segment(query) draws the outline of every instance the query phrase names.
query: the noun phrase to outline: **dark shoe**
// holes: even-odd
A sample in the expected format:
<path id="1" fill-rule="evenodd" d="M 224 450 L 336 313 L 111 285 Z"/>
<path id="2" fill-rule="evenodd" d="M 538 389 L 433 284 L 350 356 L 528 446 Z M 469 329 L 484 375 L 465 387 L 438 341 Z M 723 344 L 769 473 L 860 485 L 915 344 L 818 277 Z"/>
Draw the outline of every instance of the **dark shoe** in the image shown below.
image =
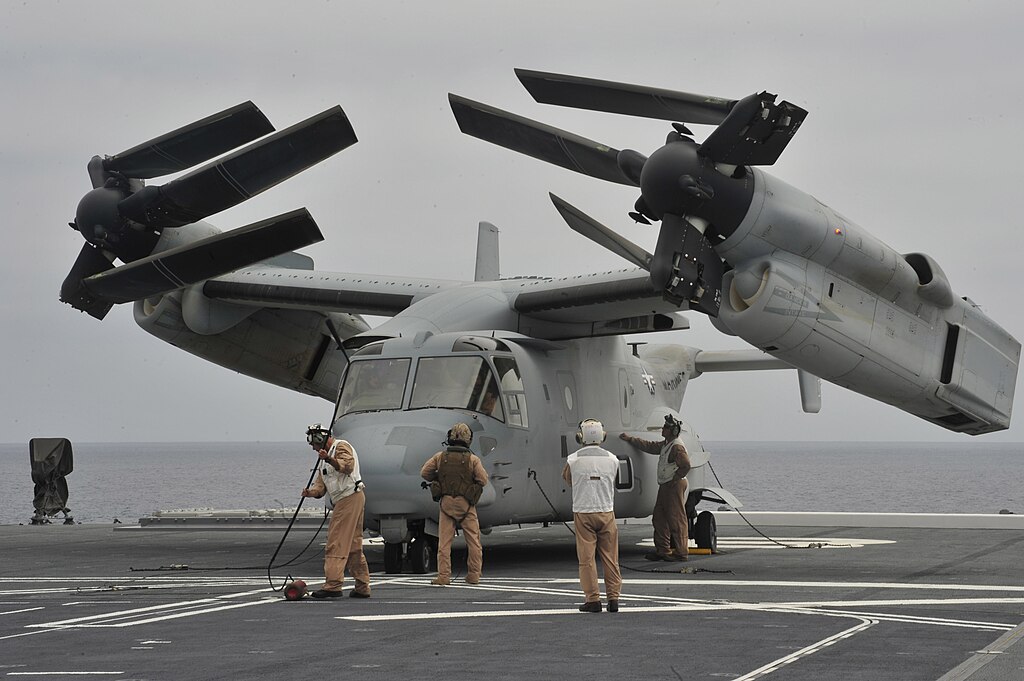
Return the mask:
<path id="1" fill-rule="evenodd" d="M 480 583 L 480 577 L 477 575 L 467 575 L 465 578 L 465 582 L 468 584 L 475 585 Z"/>
<path id="2" fill-rule="evenodd" d="M 618 600 L 613 600 L 609 599 L 607 603 L 607 611 L 612 613 L 619 612 L 619 607 Z"/>
<path id="3" fill-rule="evenodd" d="M 673 553 L 668 554 L 663 554 L 661 558 L 662 560 L 670 562 L 682 562 L 688 560 L 687 556 Z"/>
<path id="4" fill-rule="evenodd" d="M 431 580 L 430 584 L 436 586 L 448 586 L 450 583 L 450 578 L 438 576 Z"/>
<path id="5" fill-rule="evenodd" d="M 367 592 L 361 592 L 353 590 L 349 594 L 349 598 L 354 598 L 367 599 L 371 597 L 371 594 Z"/>
<path id="6" fill-rule="evenodd" d="M 651 561 L 659 561 L 663 560 L 663 554 L 655 552 L 651 552 L 644 555 L 644 559 Z"/>
<path id="7" fill-rule="evenodd" d="M 312 598 L 323 599 L 333 598 L 337 598 L 343 596 L 343 592 L 332 590 L 320 589 L 315 591 L 310 594 Z"/>
<path id="8" fill-rule="evenodd" d="M 580 612 L 593 613 L 599 613 L 602 611 L 602 607 L 600 601 L 593 602 L 587 602 L 583 604 L 578 608 Z"/>

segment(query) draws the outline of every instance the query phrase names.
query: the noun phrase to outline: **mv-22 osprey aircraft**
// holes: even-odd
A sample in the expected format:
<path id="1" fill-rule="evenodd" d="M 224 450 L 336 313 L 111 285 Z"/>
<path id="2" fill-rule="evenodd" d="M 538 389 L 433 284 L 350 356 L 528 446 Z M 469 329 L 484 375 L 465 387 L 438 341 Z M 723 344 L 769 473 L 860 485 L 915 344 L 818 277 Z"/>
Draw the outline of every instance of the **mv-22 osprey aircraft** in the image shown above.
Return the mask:
<path id="1" fill-rule="evenodd" d="M 110 157 L 94 157 L 87 167 L 94 188 L 80 201 L 73 226 L 88 241 L 60 290 L 62 300 L 101 320 L 115 303 L 134 301 L 134 320 L 152 335 L 205 359 L 267 382 L 335 402 L 333 433 L 355 444 L 367 487 L 366 526 L 384 538 L 386 571 L 400 571 L 406 558 L 417 573 L 431 568 L 437 507 L 420 487 L 419 470 L 457 420 L 469 423 L 491 481 L 478 505 L 482 527 L 570 519 L 572 497 L 559 476 L 581 418 L 599 418 L 612 436 L 605 445 L 621 458 L 616 511 L 621 518 L 649 516 L 656 494 L 655 460 L 613 436 L 625 431 L 654 439 L 667 413 L 678 417 L 688 380 L 713 371 L 797 369 L 805 412 L 818 410 L 818 377 L 882 401 L 955 432 L 980 434 L 1008 428 L 1021 345 L 968 299 L 956 296 L 939 265 L 923 253 L 900 254 L 833 209 L 760 170 L 774 163 L 805 118 L 806 111 L 765 92 L 734 100 L 520 69 L 516 73 L 536 101 L 672 121 L 666 143 L 649 156 L 610 147 L 452 94 L 449 102 L 463 132 L 590 176 L 640 188 L 632 219 L 661 222 L 655 253 L 648 253 L 556 196 L 550 198 L 571 228 L 630 261 L 632 269 L 562 278 L 499 278 L 496 229 L 482 222 L 473 282 L 315 271 L 311 259 L 293 251 L 323 238 L 311 215 L 301 209 L 225 233 L 202 221 L 355 143 L 355 132 L 339 106 L 278 133 L 252 102 L 240 105 Z M 692 458 L 688 512 L 699 546 L 715 545 L 714 515 L 695 510 L 701 500 L 741 504 L 714 482 L 698 434 L 687 425 L 682 434 Z M 716 352 L 669 344 L 626 343 L 621 336 L 687 328 L 686 309 L 707 313 L 717 328 L 751 343 L 751 350 Z M 144 180 L 184 170 L 252 142 L 247 146 L 163 185 L 145 185 Z M 718 126 L 698 143 L 686 124 Z M 391 317 L 373 329 L 359 315 Z"/>

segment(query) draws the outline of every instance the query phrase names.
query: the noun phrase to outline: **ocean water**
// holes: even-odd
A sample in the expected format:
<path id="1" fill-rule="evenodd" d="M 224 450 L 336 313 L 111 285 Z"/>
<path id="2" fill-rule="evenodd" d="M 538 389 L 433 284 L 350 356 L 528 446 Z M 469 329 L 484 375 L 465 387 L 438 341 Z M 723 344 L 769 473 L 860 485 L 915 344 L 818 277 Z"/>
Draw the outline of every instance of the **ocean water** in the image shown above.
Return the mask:
<path id="1" fill-rule="evenodd" d="M 704 442 L 722 485 L 743 501 L 745 511 L 777 511 L 996 513 L 1002 509 L 1024 514 L 1024 443 L 991 443 L 968 441 L 962 443 L 742 442 Z M 76 521 L 87 523 L 137 522 L 139 517 L 159 509 L 204 507 L 227 508 L 295 508 L 300 490 L 306 483 L 315 456 L 303 441 L 283 443 L 74 443 L 74 471 L 68 476 L 69 506 Z M 32 514 L 33 485 L 27 444 L 0 444 L 0 524 L 27 523 Z"/>

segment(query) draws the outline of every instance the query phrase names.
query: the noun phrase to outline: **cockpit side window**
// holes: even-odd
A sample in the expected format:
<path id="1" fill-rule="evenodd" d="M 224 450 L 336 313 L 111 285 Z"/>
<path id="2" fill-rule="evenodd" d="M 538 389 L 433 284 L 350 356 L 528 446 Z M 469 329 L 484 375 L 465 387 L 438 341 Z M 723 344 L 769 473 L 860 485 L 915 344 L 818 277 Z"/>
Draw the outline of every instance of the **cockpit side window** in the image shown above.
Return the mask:
<path id="1" fill-rule="evenodd" d="M 409 408 L 414 409 L 433 407 L 440 408 L 466 409 L 479 412 L 503 421 L 504 413 L 499 396 L 498 384 L 488 364 L 479 356 L 459 357 L 425 357 L 418 361 Z"/>
<path id="2" fill-rule="evenodd" d="M 336 418 L 352 412 L 394 410 L 401 408 L 411 360 L 407 358 L 391 359 L 357 360 L 351 362 L 346 373 L 339 400 Z"/>
<path id="3" fill-rule="evenodd" d="M 528 427 L 528 417 L 525 391 L 521 375 L 515 360 L 510 357 L 501 357 L 495 356 L 493 359 L 504 398 L 508 424 L 513 426 Z"/>

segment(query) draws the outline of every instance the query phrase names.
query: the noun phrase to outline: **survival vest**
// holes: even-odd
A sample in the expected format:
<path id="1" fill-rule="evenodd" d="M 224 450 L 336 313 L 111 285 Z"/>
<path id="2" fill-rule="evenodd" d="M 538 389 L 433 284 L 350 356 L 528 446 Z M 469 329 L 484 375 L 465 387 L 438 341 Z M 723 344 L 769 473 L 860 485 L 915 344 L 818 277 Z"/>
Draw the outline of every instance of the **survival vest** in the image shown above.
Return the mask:
<path id="1" fill-rule="evenodd" d="M 443 453 L 438 465 L 437 478 L 440 488 L 441 496 L 462 496 L 472 505 L 476 504 L 482 494 L 482 487 L 474 480 L 471 462 L 472 452 L 465 448 L 457 446 L 449 446 Z"/>

